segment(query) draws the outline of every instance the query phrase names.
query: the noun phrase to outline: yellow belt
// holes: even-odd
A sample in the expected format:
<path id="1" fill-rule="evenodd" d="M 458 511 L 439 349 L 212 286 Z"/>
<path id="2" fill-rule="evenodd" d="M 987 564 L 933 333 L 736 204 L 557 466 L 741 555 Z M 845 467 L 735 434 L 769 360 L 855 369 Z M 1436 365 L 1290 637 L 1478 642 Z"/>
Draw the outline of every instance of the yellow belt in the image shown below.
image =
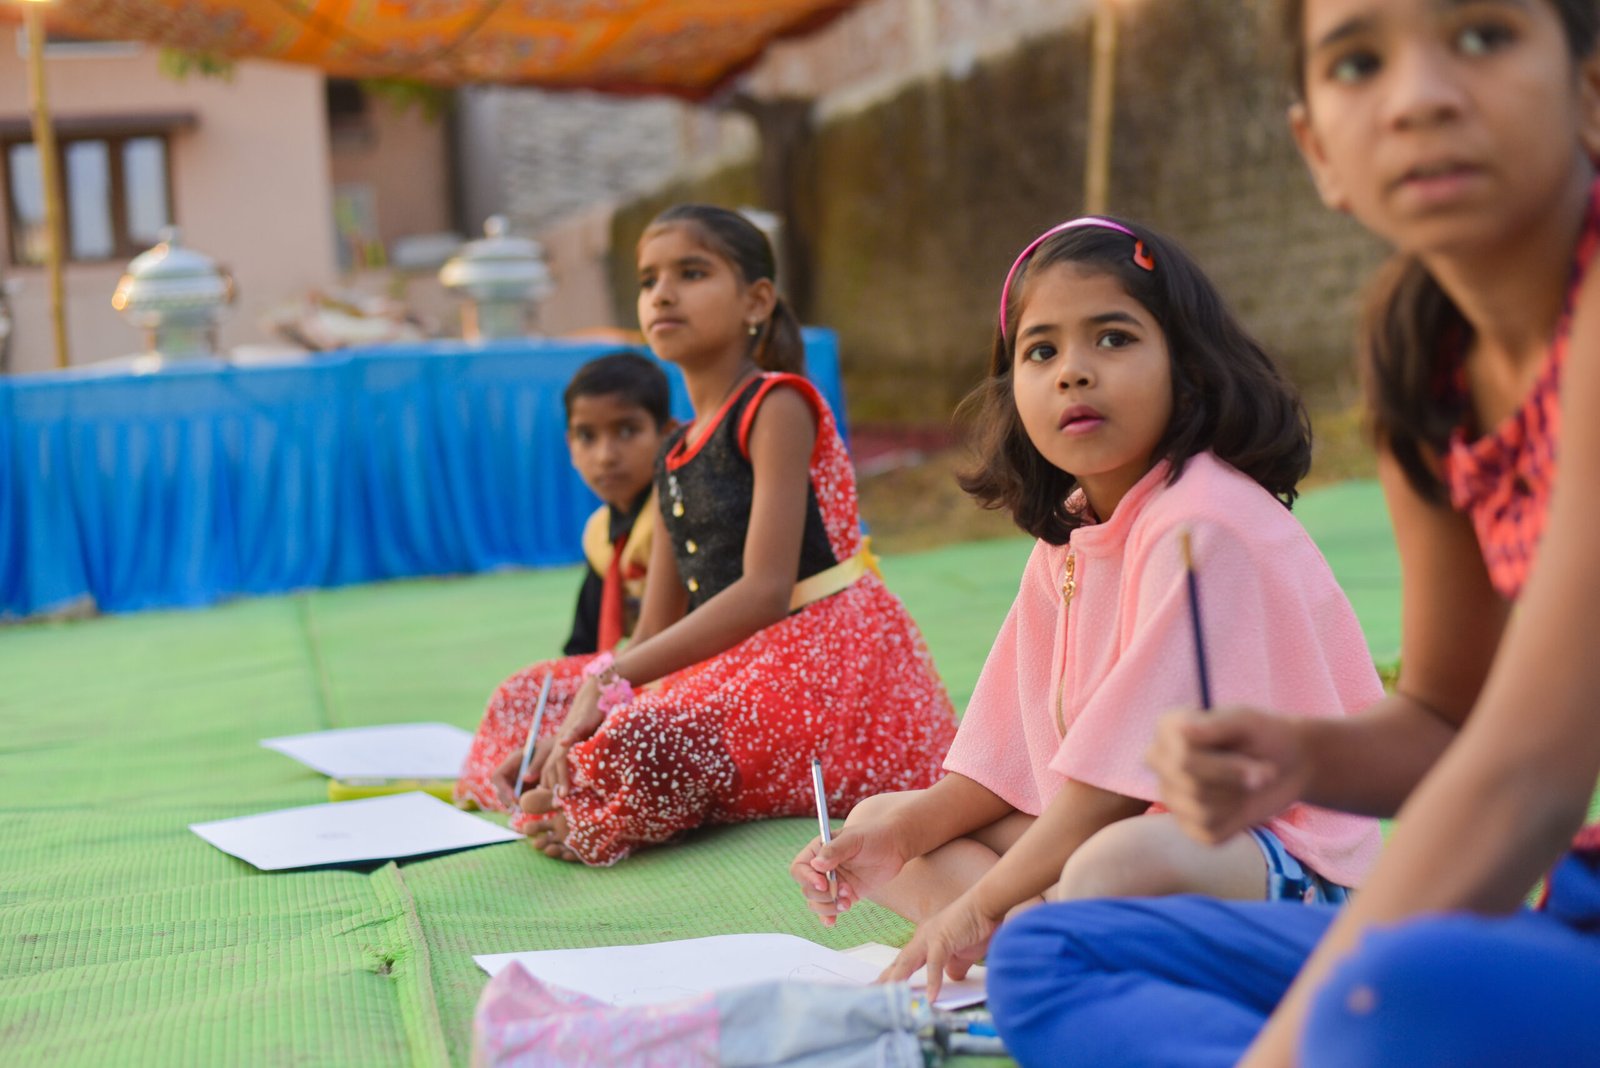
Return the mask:
<path id="1" fill-rule="evenodd" d="M 882 577 L 877 558 L 870 549 L 870 538 L 863 538 L 861 548 L 854 555 L 831 567 L 796 583 L 790 600 L 790 612 L 795 611 L 845 589 L 870 572 Z"/>

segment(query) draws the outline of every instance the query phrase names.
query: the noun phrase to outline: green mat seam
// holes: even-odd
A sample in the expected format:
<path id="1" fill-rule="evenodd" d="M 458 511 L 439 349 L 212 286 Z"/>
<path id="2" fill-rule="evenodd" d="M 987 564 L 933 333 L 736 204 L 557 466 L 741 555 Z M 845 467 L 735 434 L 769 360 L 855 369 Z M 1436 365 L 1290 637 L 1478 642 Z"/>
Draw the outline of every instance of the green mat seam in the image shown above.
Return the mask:
<path id="1" fill-rule="evenodd" d="M 412 1054 L 412 1063 L 420 1065 L 450 1065 L 450 1059 L 442 1017 L 433 987 L 433 969 L 428 944 L 413 897 L 400 868 L 392 862 L 372 874 L 371 881 L 377 895 L 403 924 L 406 947 L 403 959 L 396 960 L 389 976 L 395 983 L 400 1002 L 400 1014 Z"/>
<path id="2" fill-rule="evenodd" d="M 312 616 L 311 599 L 309 594 L 301 593 L 295 595 L 302 635 L 315 682 L 315 705 L 320 716 L 319 729 L 331 729 L 339 725 L 335 721 L 332 687 Z"/>

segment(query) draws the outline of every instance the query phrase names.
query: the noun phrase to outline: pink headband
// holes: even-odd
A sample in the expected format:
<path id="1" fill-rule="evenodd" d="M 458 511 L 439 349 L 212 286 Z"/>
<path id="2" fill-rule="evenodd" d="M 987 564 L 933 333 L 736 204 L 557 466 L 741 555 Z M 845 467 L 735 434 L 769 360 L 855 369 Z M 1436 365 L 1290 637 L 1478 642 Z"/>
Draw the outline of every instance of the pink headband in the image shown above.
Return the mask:
<path id="1" fill-rule="evenodd" d="M 1006 337 L 1006 313 L 1011 285 L 1018 270 L 1037 248 L 1048 239 L 1062 232 L 1083 227 L 1098 227 L 1122 233 L 1134 238 L 1136 243 L 1134 261 L 1137 265 L 1146 270 L 1154 270 L 1154 261 L 1145 250 L 1142 242 L 1134 231 L 1117 222 L 1097 216 L 1083 216 L 1059 224 L 1044 232 L 1030 243 L 1017 257 L 1009 271 L 1002 289 L 999 310 L 999 321 L 1002 338 Z"/>

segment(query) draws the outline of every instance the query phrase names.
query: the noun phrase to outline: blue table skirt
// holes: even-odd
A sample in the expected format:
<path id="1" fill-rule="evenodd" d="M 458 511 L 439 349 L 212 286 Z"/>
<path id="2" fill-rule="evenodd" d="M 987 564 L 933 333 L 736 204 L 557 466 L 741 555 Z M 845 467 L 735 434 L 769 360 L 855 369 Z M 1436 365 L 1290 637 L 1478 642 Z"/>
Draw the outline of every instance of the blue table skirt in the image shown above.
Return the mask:
<path id="1" fill-rule="evenodd" d="M 581 526 L 598 503 L 569 466 L 561 392 L 579 365 L 616 347 L 604 344 L 519 340 L 476 347 L 447 343 L 352 350 L 289 365 L 237 367 L 209 360 L 147 374 L 72 372 L 0 379 L 0 619 L 87 605 L 107 612 L 207 604 L 233 596 L 403 577 L 570 563 L 580 558 Z M 837 339 L 829 330 L 806 331 L 809 373 L 844 422 Z M 676 415 L 691 413 L 677 370 L 670 367 Z"/>

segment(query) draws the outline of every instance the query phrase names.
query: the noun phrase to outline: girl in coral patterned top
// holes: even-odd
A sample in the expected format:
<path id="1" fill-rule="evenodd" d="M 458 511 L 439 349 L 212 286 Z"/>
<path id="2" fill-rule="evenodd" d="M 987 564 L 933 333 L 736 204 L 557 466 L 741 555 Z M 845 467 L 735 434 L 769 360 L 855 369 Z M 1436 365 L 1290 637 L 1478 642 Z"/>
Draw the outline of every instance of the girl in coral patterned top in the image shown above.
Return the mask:
<path id="1" fill-rule="evenodd" d="M 1379 464 L 1402 566 L 1402 670 L 1395 693 L 1347 720 L 1307 721 L 1245 707 L 1176 715 L 1165 724 L 1153 756 L 1166 801 L 1198 840 L 1217 840 L 1296 799 L 1399 818 L 1382 857 L 1356 899 L 1341 912 L 1205 901 L 1091 902 L 1047 906 L 1007 926 L 990 955 L 990 1005 L 1011 1050 L 1024 1065 L 1063 1064 L 1062 1049 L 1095 1065 L 1577 1065 L 1600 1058 L 1600 827 L 1579 830 L 1600 772 L 1600 554 L 1594 545 L 1600 513 L 1600 189 L 1600 14 L 1593 0 L 1296 0 L 1285 7 L 1298 72 L 1292 127 L 1324 201 L 1392 244 L 1397 253 L 1371 295 L 1362 337 Z M 1543 908 L 1519 907 L 1540 875 L 1548 875 Z"/>
<path id="2" fill-rule="evenodd" d="M 639 242 L 639 320 L 655 352 L 681 367 L 697 418 L 668 438 L 656 472 L 658 526 L 638 628 L 624 653 L 563 662 L 554 680 L 516 825 L 549 855 L 602 866 L 700 825 L 813 813 L 810 761 L 821 758 L 833 809 L 842 813 L 873 792 L 931 786 L 954 731 L 954 713 L 917 628 L 877 574 L 860 532 L 853 473 L 829 408 L 800 372 L 804 353 L 797 323 L 774 289 L 772 252 L 762 233 L 736 212 L 687 204 L 664 212 Z M 509 678 L 491 700 L 458 785 L 458 794 L 488 808 L 507 808 L 543 674 L 542 665 Z"/>

